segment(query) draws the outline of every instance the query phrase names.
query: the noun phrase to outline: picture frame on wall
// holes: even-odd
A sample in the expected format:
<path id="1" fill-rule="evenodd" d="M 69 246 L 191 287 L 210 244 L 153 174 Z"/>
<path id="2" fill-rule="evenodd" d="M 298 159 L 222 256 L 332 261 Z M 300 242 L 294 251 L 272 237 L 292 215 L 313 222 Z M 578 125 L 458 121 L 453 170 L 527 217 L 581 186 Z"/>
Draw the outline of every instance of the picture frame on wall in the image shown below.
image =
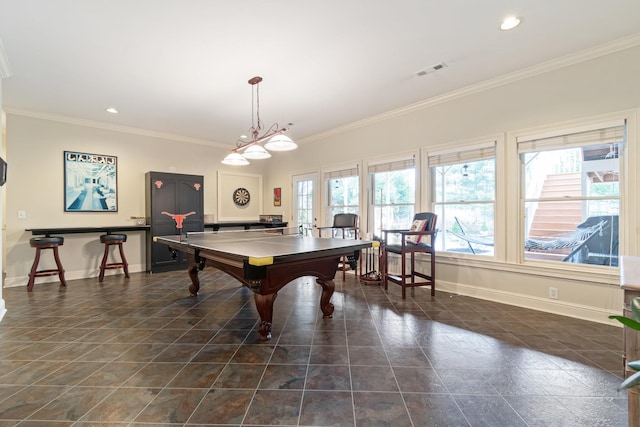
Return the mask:
<path id="1" fill-rule="evenodd" d="M 86 153 L 71 151 L 64 151 L 64 212 L 118 212 L 117 186 L 117 156 Z"/>
<path id="2" fill-rule="evenodd" d="M 281 206 L 281 188 L 277 187 L 279 188 L 274 188 L 274 206 Z"/>

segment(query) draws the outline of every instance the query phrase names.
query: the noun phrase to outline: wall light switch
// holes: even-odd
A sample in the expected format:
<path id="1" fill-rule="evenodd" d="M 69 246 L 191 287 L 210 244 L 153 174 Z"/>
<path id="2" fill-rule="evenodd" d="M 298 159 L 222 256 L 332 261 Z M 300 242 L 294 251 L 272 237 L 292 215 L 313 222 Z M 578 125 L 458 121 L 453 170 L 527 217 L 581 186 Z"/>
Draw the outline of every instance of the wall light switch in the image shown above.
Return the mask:
<path id="1" fill-rule="evenodd" d="M 18 219 L 26 219 L 26 212 L 24 211 L 18 211 L 17 214 Z"/>

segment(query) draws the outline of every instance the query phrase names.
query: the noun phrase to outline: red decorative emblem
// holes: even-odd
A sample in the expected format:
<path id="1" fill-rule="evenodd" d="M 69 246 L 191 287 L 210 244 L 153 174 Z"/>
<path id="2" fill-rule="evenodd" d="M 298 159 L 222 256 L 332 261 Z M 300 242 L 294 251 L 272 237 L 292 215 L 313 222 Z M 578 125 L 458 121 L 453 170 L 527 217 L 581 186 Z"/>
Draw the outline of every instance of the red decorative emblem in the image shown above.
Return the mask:
<path id="1" fill-rule="evenodd" d="M 196 183 L 195 182 L 194 187 L 196 190 L 197 191 L 199 191 L 201 187 L 201 184 L 200 183 Z"/>
<path id="2" fill-rule="evenodd" d="M 163 182 L 159 180 L 156 180 L 154 184 L 155 184 L 158 189 L 159 189 L 163 186 Z"/>
<path id="3" fill-rule="evenodd" d="M 181 229 L 182 229 L 184 219 L 188 216 L 189 216 L 197 213 L 194 211 L 184 214 L 172 214 L 165 211 L 162 211 L 161 213 L 171 217 L 175 220 L 176 224 L 176 228 Z"/>

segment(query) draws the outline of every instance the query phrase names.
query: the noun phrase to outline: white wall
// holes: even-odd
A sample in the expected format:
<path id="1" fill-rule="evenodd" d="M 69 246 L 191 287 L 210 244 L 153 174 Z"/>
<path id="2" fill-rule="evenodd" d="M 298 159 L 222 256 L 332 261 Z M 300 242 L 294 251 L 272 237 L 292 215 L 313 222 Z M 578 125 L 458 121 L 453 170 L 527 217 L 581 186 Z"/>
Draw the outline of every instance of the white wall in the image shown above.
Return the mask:
<path id="1" fill-rule="evenodd" d="M 216 176 L 218 170 L 237 170 L 219 163 L 229 150 L 126 133 L 7 113 L 7 141 L 8 181 L 4 188 L 6 192 L 6 286 L 26 286 L 35 250 L 28 245 L 31 233 L 24 230 L 31 228 L 119 225 L 135 225 L 131 217 L 145 216 L 145 172 L 154 171 L 204 175 L 204 214 L 215 214 L 217 207 L 217 187 Z M 64 212 L 64 197 L 63 154 L 65 150 L 118 156 L 118 212 L 92 213 Z M 97 276 L 103 247 L 99 242 L 99 234 L 72 234 L 64 236 L 65 242 L 59 253 L 65 270 L 67 280 Z M 144 271 L 145 255 L 144 232 L 129 232 L 125 252 L 132 272 Z M 54 265 L 51 254 L 44 252 L 41 261 L 41 269 Z M 260 165 L 252 165 L 242 170 L 249 173 L 261 174 Z M 38 283 L 58 280 L 57 276 L 36 278 L 36 291 Z M 26 211 L 26 220 L 17 219 L 17 211 Z M 110 270 L 108 274 L 121 274 L 121 270 Z"/>
<path id="2" fill-rule="evenodd" d="M 4 188 L 7 202 L 6 217 L 7 285 L 25 285 L 34 253 L 27 243 L 30 235 L 24 228 L 63 226 L 83 226 L 132 223 L 131 216 L 141 216 L 144 211 L 144 173 L 149 170 L 205 175 L 205 213 L 216 213 L 216 170 L 225 168 L 219 162 L 228 152 L 213 148 L 16 115 L 7 114 L 7 159 L 9 163 L 9 181 Z M 633 47 L 534 76 L 492 86 L 482 91 L 468 91 L 467 95 L 445 97 L 439 102 L 426 103 L 423 108 L 408 108 L 405 113 L 396 112 L 358 126 L 350 126 L 301 143 L 297 151 L 277 155 L 265 163 L 242 168 L 243 173 L 264 174 L 264 213 L 291 215 L 291 174 L 301 171 L 307 172 L 346 162 L 365 162 L 367 158 L 411 150 L 427 150 L 431 147 L 501 133 L 508 145 L 510 133 L 533 127 L 616 112 L 640 107 L 640 47 Z M 617 270 L 595 275 L 569 273 L 542 268 L 521 266 L 504 260 L 490 261 L 438 256 L 438 289 L 604 322 L 608 313 L 621 313 L 622 301 Z M 64 213 L 62 154 L 66 149 L 119 156 L 119 213 Z M 100 248 L 95 235 L 66 236 L 62 259 L 69 279 L 96 276 Z M 640 198 L 640 187 L 635 171 L 628 171 L 633 182 L 626 197 L 627 217 L 636 217 Z M 132 236 L 126 247 L 130 262 L 139 272 L 143 267 L 143 244 Z M 623 224 L 631 255 L 638 255 L 638 219 Z M 273 207 L 270 196 L 274 187 L 282 187 L 282 207 Z M 559 288 L 560 300 L 548 300 L 548 286 Z M 27 220 L 17 220 L 17 210 L 26 210 Z M 638 145 L 635 133 L 628 143 Z"/>
<path id="3" fill-rule="evenodd" d="M 467 95 L 445 97 L 420 109 L 408 108 L 405 114 L 393 114 L 369 122 L 360 127 L 353 126 L 303 144 L 294 157 L 278 158 L 270 162 L 265 185 L 269 187 L 290 178 L 292 171 L 327 168 L 337 163 L 366 161 L 367 158 L 415 149 L 426 151 L 431 148 L 492 135 L 502 135 L 507 144 L 513 143 L 510 133 L 525 129 L 640 108 L 640 47 L 637 46 L 519 80 L 511 78 L 482 91 L 469 90 Z M 607 323 L 607 314 L 622 312 L 622 299 L 617 268 L 598 274 L 568 274 L 548 268 L 527 267 L 504 260 L 480 261 L 476 259 L 447 257 L 438 255 L 437 282 L 440 289 Z M 627 221 L 621 230 L 627 230 L 627 255 L 637 255 L 639 237 L 637 208 L 640 197 L 640 187 L 635 166 L 626 172 L 632 182 L 625 197 Z M 547 289 L 551 286 L 559 288 L 560 300 L 549 300 Z M 283 206 L 291 206 L 291 188 L 283 192 Z M 629 135 L 629 144 L 634 146 L 632 152 L 638 154 L 636 133 Z M 424 200 L 420 210 L 432 209 Z M 505 215 L 511 223 L 518 220 Z M 631 159 L 632 164 L 637 166 L 637 159 Z"/>

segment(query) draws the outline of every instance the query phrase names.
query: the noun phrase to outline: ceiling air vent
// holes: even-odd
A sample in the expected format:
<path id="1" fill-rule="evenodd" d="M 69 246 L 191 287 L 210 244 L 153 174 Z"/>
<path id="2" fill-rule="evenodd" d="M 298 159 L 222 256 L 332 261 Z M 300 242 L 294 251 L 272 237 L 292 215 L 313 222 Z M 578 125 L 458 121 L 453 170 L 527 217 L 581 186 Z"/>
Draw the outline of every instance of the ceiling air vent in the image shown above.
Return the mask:
<path id="1" fill-rule="evenodd" d="M 447 65 L 443 62 L 419 71 L 415 73 L 418 77 L 427 75 L 442 69 L 446 67 Z"/>

